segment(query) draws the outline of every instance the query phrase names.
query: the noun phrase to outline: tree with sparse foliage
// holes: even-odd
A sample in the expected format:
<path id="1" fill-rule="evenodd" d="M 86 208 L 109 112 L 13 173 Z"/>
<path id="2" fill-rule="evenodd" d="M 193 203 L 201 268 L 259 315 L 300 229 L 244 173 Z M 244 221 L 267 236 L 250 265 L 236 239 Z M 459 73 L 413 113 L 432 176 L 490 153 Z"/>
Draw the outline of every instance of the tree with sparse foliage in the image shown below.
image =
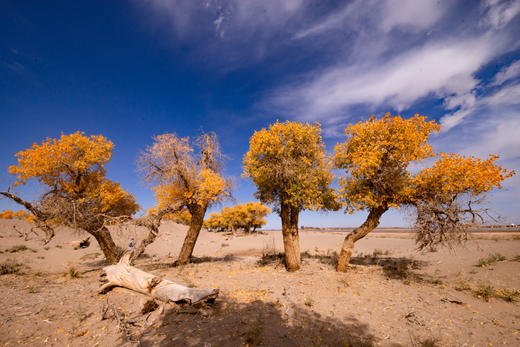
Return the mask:
<path id="1" fill-rule="evenodd" d="M 194 247 L 204 220 L 204 216 L 208 207 L 230 196 L 231 183 L 221 176 L 222 156 L 216 135 L 212 133 L 206 133 L 198 136 L 192 144 L 188 137 L 180 138 L 173 134 L 165 134 L 154 137 L 154 143 L 145 150 L 139 159 L 139 165 L 144 174 L 146 180 L 152 184 L 159 210 L 166 206 L 175 205 L 187 209 L 191 216 L 188 231 L 178 258 L 178 264 L 186 264 L 190 261 Z M 198 153 L 194 155 L 194 147 L 198 147 Z"/>
<path id="2" fill-rule="evenodd" d="M 12 188 L 35 179 L 48 190 L 34 203 L 27 202 L 8 190 L 0 193 L 22 205 L 35 216 L 35 224 L 45 232 L 47 243 L 54 235 L 52 224 L 60 224 L 82 229 L 94 236 L 109 263 L 116 263 L 122 254 L 122 250 L 116 246 L 105 224 L 107 218 L 115 218 L 121 216 L 130 216 L 138 210 L 134 197 L 122 189 L 120 185 L 107 179 L 105 166 L 112 156 L 113 143 L 102 136 L 86 136 L 81 131 L 68 135 L 62 134 L 59 139 L 48 138 L 40 144 L 33 144 L 31 148 L 17 153 L 18 164 L 9 167 L 9 172 L 17 178 Z"/>
<path id="3" fill-rule="evenodd" d="M 434 132 L 439 131 L 440 126 L 433 121 L 426 121 L 426 117 L 417 115 L 409 119 L 403 119 L 399 116 L 392 117 L 388 114 L 381 119 L 371 118 L 367 121 L 348 126 L 345 130 L 347 138 L 345 142 L 336 145 L 334 156 L 334 168 L 345 170 L 345 175 L 339 178 L 339 199 L 349 214 L 359 210 L 368 210 L 367 220 L 359 227 L 347 235 L 342 246 L 337 267 L 337 271 L 346 271 L 351 257 L 355 242 L 364 237 L 378 225 L 381 217 L 388 209 L 403 206 L 411 206 L 417 208 L 417 217 L 416 228 L 419 247 L 424 247 L 465 237 L 464 216 L 468 214 L 474 217 L 479 213 L 470 206 L 479 195 L 494 188 L 500 188 L 500 182 L 514 174 L 493 163 L 499 156 L 492 156 L 487 160 L 451 154 L 442 154 L 434 165 L 414 175 L 407 170 L 411 163 L 438 156 L 427 142 L 429 136 Z M 467 207 L 463 209 L 461 203 L 465 199 Z"/>
<path id="4" fill-rule="evenodd" d="M 317 210 L 337 209 L 334 192 L 330 185 L 333 178 L 325 153 L 321 135 L 321 128 L 319 122 L 314 125 L 306 123 L 288 122 L 282 123 L 277 122 L 266 129 L 256 131 L 250 140 L 250 148 L 244 158 L 244 176 L 250 177 L 257 187 L 255 195 L 262 203 L 273 204 L 281 219 L 285 253 L 286 267 L 288 271 L 294 271 L 300 269 L 300 253 L 298 229 L 298 215 L 304 209 Z"/>

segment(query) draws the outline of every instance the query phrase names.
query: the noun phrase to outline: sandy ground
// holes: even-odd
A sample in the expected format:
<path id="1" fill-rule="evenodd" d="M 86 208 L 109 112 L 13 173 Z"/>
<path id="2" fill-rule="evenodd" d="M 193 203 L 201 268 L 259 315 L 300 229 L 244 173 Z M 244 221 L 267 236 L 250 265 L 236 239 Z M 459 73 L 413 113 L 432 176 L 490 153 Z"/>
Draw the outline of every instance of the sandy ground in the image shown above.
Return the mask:
<path id="1" fill-rule="evenodd" d="M 520 305 L 512 293 L 520 287 L 520 262 L 514 260 L 520 253 L 520 238 L 513 233 L 481 235 L 452 251 L 442 248 L 433 251 L 417 252 L 409 233 L 375 233 L 357 243 L 351 269 L 345 274 L 335 273 L 333 265 L 345 233 L 302 231 L 300 235 L 303 258 L 302 271 L 287 273 L 276 253 L 282 250 L 281 232 L 272 231 L 257 235 L 235 236 L 202 231 L 194 252 L 194 264 L 178 267 L 173 265 L 187 228 L 173 223 L 162 225 L 159 238 L 146 251 L 146 256 L 138 260 L 137 267 L 188 286 L 202 288 L 219 288 L 221 293 L 214 305 L 195 308 L 166 304 L 153 312 L 144 314 L 140 312 L 146 296 L 118 287 L 105 295 L 97 295 L 103 258 L 95 240 L 88 248 L 75 250 L 71 244 L 88 236 L 66 228 L 58 228 L 56 237 L 45 247 L 33 233 L 26 242 L 20 235 L 30 230 L 30 225 L 22 221 L 0 220 L 0 263 L 13 262 L 22 265 L 20 273 L 0 275 L 0 303 L 1 345 L 108 346 L 138 345 L 145 346 L 228 346 L 251 345 L 280 346 L 318 345 L 341 346 L 420 346 L 430 339 L 440 346 L 520 346 Z M 131 227 L 111 230 L 119 245 L 126 245 L 130 237 L 142 238 L 142 230 Z M 496 253 L 506 258 L 484 267 L 476 266 L 480 259 Z M 28 249 L 10 253 L 17 245 L 24 245 Z"/>

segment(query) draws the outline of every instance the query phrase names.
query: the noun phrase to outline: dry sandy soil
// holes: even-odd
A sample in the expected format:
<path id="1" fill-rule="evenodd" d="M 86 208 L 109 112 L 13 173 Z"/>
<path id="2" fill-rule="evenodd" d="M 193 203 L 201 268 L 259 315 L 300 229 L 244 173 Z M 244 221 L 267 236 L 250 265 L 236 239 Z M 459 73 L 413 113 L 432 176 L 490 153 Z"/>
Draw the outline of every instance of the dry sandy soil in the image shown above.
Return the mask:
<path id="1" fill-rule="evenodd" d="M 88 236 L 65 228 L 58 229 L 56 237 L 45 247 L 33 233 L 26 242 L 19 234 L 30 230 L 30 225 L 22 221 L 0 220 L 0 262 L 21 264 L 17 274 L 2 274 L 0 284 L 0 345 L 107 346 L 227 346 L 250 345 L 281 346 L 317 345 L 344 346 L 520 346 L 520 312 L 515 291 L 520 288 L 520 237 L 513 234 L 487 235 L 490 240 L 474 239 L 453 251 L 442 249 L 418 253 L 407 233 L 375 233 L 357 243 L 351 269 L 345 274 L 335 273 L 333 264 L 345 233 L 301 231 L 303 270 L 287 274 L 277 253 L 282 250 L 281 234 L 275 231 L 249 236 L 233 236 L 202 231 L 195 249 L 194 264 L 176 267 L 174 262 L 187 228 L 170 222 L 164 224 L 156 241 L 137 262 L 137 267 L 185 285 L 200 288 L 221 288 L 216 303 L 193 308 L 175 304 L 166 304 L 149 313 L 141 313 L 146 296 L 118 287 L 105 295 L 97 295 L 103 259 L 95 240 L 88 248 L 75 250 L 72 243 Z M 140 230 L 131 227 L 111 231 L 123 247 L 130 237 L 143 237 Z M 486 266 L 475 266 L 495 252 L 506 257 Z M 16 251 L 19 244 L 28 248 Z"/>

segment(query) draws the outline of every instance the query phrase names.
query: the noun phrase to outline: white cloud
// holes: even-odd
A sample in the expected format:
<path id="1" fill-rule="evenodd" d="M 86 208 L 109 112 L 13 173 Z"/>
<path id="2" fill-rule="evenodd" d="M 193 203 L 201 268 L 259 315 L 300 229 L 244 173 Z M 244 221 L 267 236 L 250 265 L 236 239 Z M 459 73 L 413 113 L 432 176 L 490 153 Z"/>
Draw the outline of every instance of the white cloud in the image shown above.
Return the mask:
<path id="1" fill-rule="evenodd" d="M 510 65 L 501 69 L 495 76 L 493 83 L 495 85 L 501 85 L 506 82 L 519 76 L 520 76 L 520 60 L 518 60 Z"/>
<path id="2" fill-rule="evenodd" d="M 467 117 L 475 113 L 484 109 L 493 110 L 503 109 L 505 107 L 516 105 L 520 105 L 520 83 L 503 87 L 492 93 L 486 96 L 478 98 L 474 96 L 470 102 L 462 101 L 460 102 L 461 108 L 455 112 L 442 117 L 440 121 L 442 127 L 442 131 L 445 132 L 458 125 Z M 498 116 L 494 114 L 492 118 Z"/>
<path id="3" fill-rule="evenodd" d="M 506 26 L 514 17 L 520 13 L 520 1 L 516 0 L 488 0 L 484 2 L 484 7 L 487 12 L 486 16 L 483 19 L 483 23 L 491 26 L 497 29 L 500 29 Z"/>
<path id="4" fill-rule="evenodd" d="M 428 29 L 438 21 L 443 15 L 447 9 L 446 4 L 441 5 L 439 1 L 435 0 L 387 0 L 383 6 L 383 16 L 381 26 L 385 31 L 389 31 L 396 27 L 401 27 L 410 30 L 424 30 Z"/>
<path id="5" fill-rule="evenodd" d="M 276 106 L 289 108 L 299 115 L 305 114 L 309 118 L 327 118 L 333 115 L 344 112 L 352 105 L 365 104 L 377 107 L 383 104 L 400 110 L 408 108 L 420 98 L 433 94 L 442 97 L 450 97 L 448 103 L 450 108 L 473 102 L 471 90 L 479 83 L 472 75 L 490 59 L 500 43 L 499 37 L 484 36 L 479 38 L 449 42 L 435 42 L 407 51 L 388 60 L 375 59 L 367 62 L 361 61 L 345 66 L 332 67 L 312 76 L 305 83 L 298 82 L 282 88 L 273 94 L 277 95 L 270 101 Z"/>
<path id="6" fill-rule="evenodd" d="M 386 33 L 395 28 L 400 28 L 413 31 L 428 30 L 443 16 L 447 9 L 445 5 L 441 6 L 437 0 L 388 0 L 384 1 L 364 0 L 358 0 L 352 2 L 337 10 L 308 27 L 301 30 L 294 35 L 295 38 L 299 39 L 314 35 L 322 34 L 332 30 L 353 30 L 361 28 L 365 23 L 373 23 L 380 32 Z"/>

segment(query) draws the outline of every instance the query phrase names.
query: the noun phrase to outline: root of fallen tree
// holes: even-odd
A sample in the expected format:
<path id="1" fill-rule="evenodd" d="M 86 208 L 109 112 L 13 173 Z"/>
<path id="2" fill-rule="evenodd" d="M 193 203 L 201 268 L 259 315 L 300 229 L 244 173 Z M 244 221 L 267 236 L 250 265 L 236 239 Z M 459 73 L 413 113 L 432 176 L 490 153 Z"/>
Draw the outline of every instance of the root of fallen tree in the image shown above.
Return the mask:
<path id="1" fill-rule="evenodd" d="M 114 287 L 123 287 L 150 296 L 155 299 L 165 302 L 186 302 L 193 305 L 202 302 L 206 302 L 215 300 L 219 293 L 219 289 L 201 289 L 189 288 L 146 272 L 131 266 L 130 263 L 131 252 L 125 254 L 117 264 L 105 267 L 102 275 L 106 283 L 99 289 L 99 293 L 104 293 Z"/>

